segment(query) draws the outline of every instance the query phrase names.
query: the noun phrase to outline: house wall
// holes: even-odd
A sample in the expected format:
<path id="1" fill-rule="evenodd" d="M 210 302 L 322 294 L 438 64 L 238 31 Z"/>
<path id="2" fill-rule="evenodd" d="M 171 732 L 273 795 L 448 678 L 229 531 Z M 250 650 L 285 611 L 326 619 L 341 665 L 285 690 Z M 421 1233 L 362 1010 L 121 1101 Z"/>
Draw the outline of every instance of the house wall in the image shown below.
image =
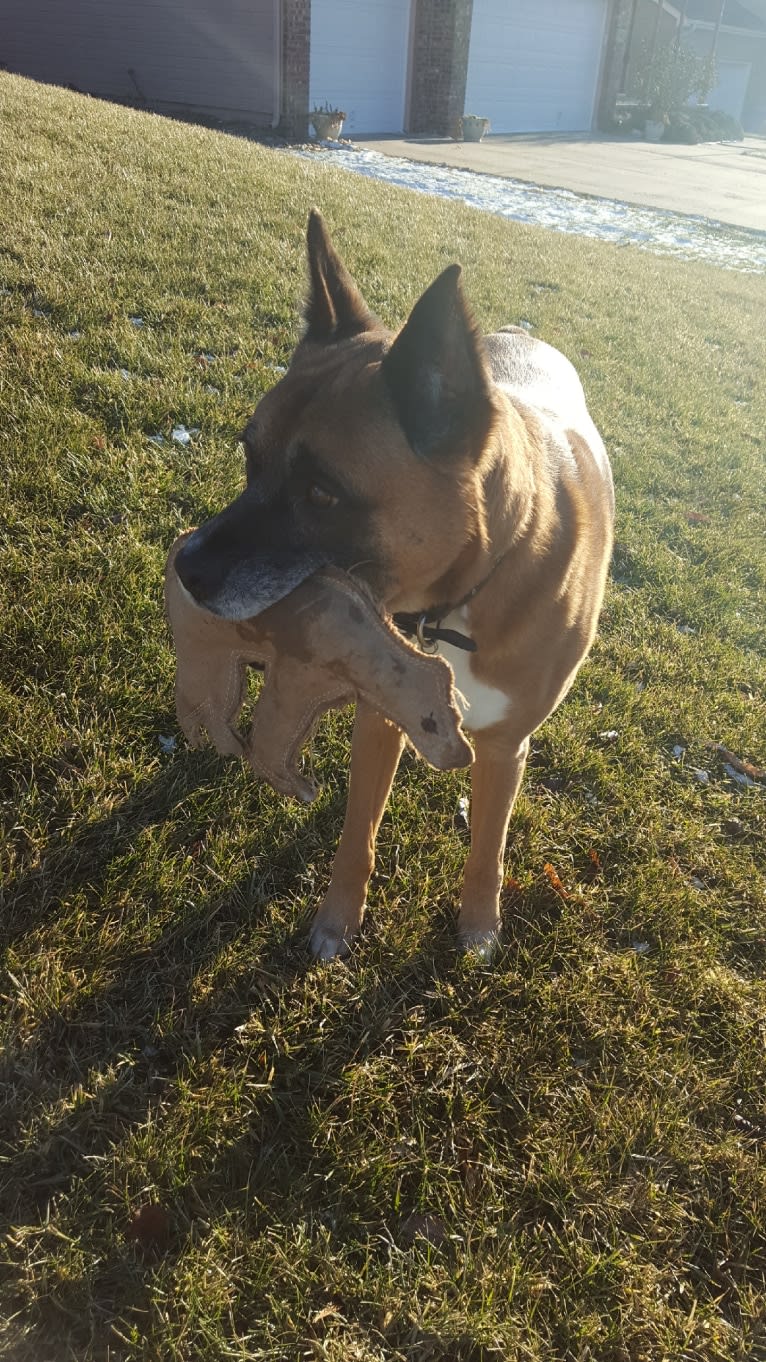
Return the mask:
<path id="1" fill-rule="evenodd" d="M 724 62 L 741 62 L 750 63 L 752 67 L 748 89 L 742 114 L 742 121 L 745 128 L 758 133 L 766 132 L 766 33 L 741 34 L 726 32 L 723 28 L 719 34 L 716 52 L 717 59 Z M 710 51 L 713 35 L 712 29 L 696 28 L 692 26 L 684 35 L 684 43 L 698 53 L 706 55 Z"/>
<path id="2" fill-rule="evenodd" d="M 4 0 L 0 8 L 0 53 L 8 69 L 46 82 L 72 86 L 86 93 L 121 100 L 167 112 L 185 110 L 270 125 L 275 115 L 277 14 L 273 0 L 191 0 L 86 0 Z"/>
<path id="3" fill-rule="evenodd" d="M 617 35 L 611 40 L 601 101 L 600 122 L 607 127 L 617 93 L 630 93 L 634 87 L 636 72 L 652 42 L 658 11 L 657 0 L 636 0 L 632 29 L 628 32 L 629 51 L 625 45 L 620 53 L 620 43 L 625 43 L 624 15 L 619 14 L 620 7 L 626 5 L 626 0 L 616 0 L 616 9 L 612 19 Z M 724 25 L 719 32 L 717 51 L 718 59 L 725 62 L 752 62 L 752 71 L 742 116 L 745 128 L 755 132 L 766 133 L 766 33 L 741 34 L 728 32 Z M 684 25 L 682 42 L 701 55 L 709 54 L 713 37 L 713 28 L 696 26 L 693 22 Z M 658 44 L 674 41 L 681 4 L 663 0 L 663 10 L 660 21 Z"/>

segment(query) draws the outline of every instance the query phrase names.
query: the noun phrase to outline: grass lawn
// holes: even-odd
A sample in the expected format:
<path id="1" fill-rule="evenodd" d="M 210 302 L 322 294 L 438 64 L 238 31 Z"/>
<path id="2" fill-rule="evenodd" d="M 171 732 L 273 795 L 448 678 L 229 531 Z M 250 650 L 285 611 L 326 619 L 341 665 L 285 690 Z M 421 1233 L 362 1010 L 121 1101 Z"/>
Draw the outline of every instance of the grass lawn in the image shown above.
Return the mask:
<path id="1" fill-rule="evenodd" d="M 766 1358 L 765 785 L 738 783 L 711 742 L 766 766 L 765 280 L 513 225 L 448 202 L 413 196 L 206 130 L 131 112 L 0 74 L 0 408 L 2 903 L 0 1353 L 16 1362 L 212 1362 L 225 1359 L 436 1362 L 677 1362 Z M 440 268 L 457 258 L 483 326 L 524 319 L 577 363 L 615 465 L 619 538 L 599 641 L 568 702 L 539 734 L 509 841 L 504 950 L 492 971 L 457 956 L 452 928 L 467 834 L 455 812 L 468 784 L 405 757 L 384 822 L 367 928 L 350 964 L 312 965 L 303 942 L 327 878 L 345 802 L 349 715 L 327 719 L 314 746 L 323 795 L 309 810 L 282 800 L 235 762 L 159 742 L 174 733 L 172 662 L 160 599 L 163 559 L 175 534 L 221 507 L 243 480 L 236 432 L 292 350 L 304 277 L 304 221 L 316 202 L 374 309 L 393 325 Z M 167 1236 L 131 1238 L 131 1216 L 152 1201 L 167 1213 Z M 200 430 L 186 448 L 170 437 L 179 424 Z"/>

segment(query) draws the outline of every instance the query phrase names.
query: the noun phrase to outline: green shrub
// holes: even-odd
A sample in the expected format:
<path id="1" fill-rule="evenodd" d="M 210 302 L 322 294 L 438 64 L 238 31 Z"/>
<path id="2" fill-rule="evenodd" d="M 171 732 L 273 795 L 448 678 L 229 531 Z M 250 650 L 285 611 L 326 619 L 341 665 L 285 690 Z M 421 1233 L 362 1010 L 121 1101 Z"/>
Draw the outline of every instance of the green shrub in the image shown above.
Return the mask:
<path id="1" fill-rule="evenodd" d="M 635 76 L 633 92 L 647 108 L 650 119 L 667 122 L 671 114 L 684 109 L 691 98 L 705 99 L 715 83 L 716 75 L 715 63 L 712 56 L 702 57 L 685 47 L 669 43 L 658 47 L 651 55 L 647 46 L 644 52 L 644 59 Z"/>
<path id="2" fill-rule="evenodd" d="M 711 110 L 705 107 L 691 107 L 671 114 L 662 141 L 677 143 L 691 144 L 707 141 L 730 140 L 743 140 L 744 133 L 741 125 L 735 118 L 721 110 Z"/>

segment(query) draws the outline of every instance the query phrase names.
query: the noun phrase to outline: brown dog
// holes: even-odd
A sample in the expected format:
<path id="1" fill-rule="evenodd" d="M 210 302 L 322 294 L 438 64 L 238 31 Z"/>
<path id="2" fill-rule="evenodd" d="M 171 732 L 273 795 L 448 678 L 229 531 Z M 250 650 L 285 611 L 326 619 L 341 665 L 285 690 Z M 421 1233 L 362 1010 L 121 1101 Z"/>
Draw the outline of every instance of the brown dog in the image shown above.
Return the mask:
<path id="1" fill-rule="evenodd" d="M 470 852 L 466 865 L 459 920 L 461 942 L 488 955 L 496 944 L 506 831 L 528 753 L 529 737 L 565 696 L 594 638 L 611 550 L 614 500 L 609 463 L 574 369 L 562 354 L 515 327 L 482 339 L 462 297 L 459 266 L 448 267 L 418 300 L 405 326 L 394 338 L 370 312 L 333 247 L 320 215 L 311 213 L 308 232 L 310 289 L 304 333 L 285 376 L 262 398 L 243 435 L 247 464 L 247 488 L 227 508 L 191 535 L 175 560 L 180 580 L 196 601 L 227 619 L 247 618 L 270 606 L 323 565 L 332 564 L 362 578 L 407 630 L 449 659 L 465 703 L 464 723 L 474 742 Z M 361 924 L 379 824 L 402 750 L 403 733 L 374 710 L 359 705 L 354 728 L 348 807 L 330 884 L 312 929 L 312 948 L 323 959 L 344 953 Z"/>

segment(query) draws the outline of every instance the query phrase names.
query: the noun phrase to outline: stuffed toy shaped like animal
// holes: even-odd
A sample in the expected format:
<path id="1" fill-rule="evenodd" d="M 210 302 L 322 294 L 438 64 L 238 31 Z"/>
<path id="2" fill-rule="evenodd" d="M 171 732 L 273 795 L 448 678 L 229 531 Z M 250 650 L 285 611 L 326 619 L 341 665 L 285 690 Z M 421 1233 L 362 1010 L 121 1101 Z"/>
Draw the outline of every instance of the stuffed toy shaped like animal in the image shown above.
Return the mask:
<path id="1" fill-rule="evenodd" d="M 421 653 L 398 633 L 359 585 L 339 569 L 324 569 L 308 579 L 279 602 L 252 619 L 226 620 L 197 605 L 185 590 L 174 568 L 175 557 L 186 537 L 184 533 L 172 545 L 165 572 L 165 601 L 177 657 L 175 697 L 178 721 L 192 747 L 200 745 L 204 728 L 218 752 L 246 757 L 256 774 L 280 792 L 310 803 L 317 795 L 316 787 L 299 773 L 296 761 L 320 714 L 360 698 L 403 729 L 422 756 L 439 770 L 467 766 L 473 760 L 473 752 L 461 729 L 451 669 L 441 657 Z M 235 726 L 245 698 L 247 664 L 263 667 L 265 677 L 247 738 Z"/>

